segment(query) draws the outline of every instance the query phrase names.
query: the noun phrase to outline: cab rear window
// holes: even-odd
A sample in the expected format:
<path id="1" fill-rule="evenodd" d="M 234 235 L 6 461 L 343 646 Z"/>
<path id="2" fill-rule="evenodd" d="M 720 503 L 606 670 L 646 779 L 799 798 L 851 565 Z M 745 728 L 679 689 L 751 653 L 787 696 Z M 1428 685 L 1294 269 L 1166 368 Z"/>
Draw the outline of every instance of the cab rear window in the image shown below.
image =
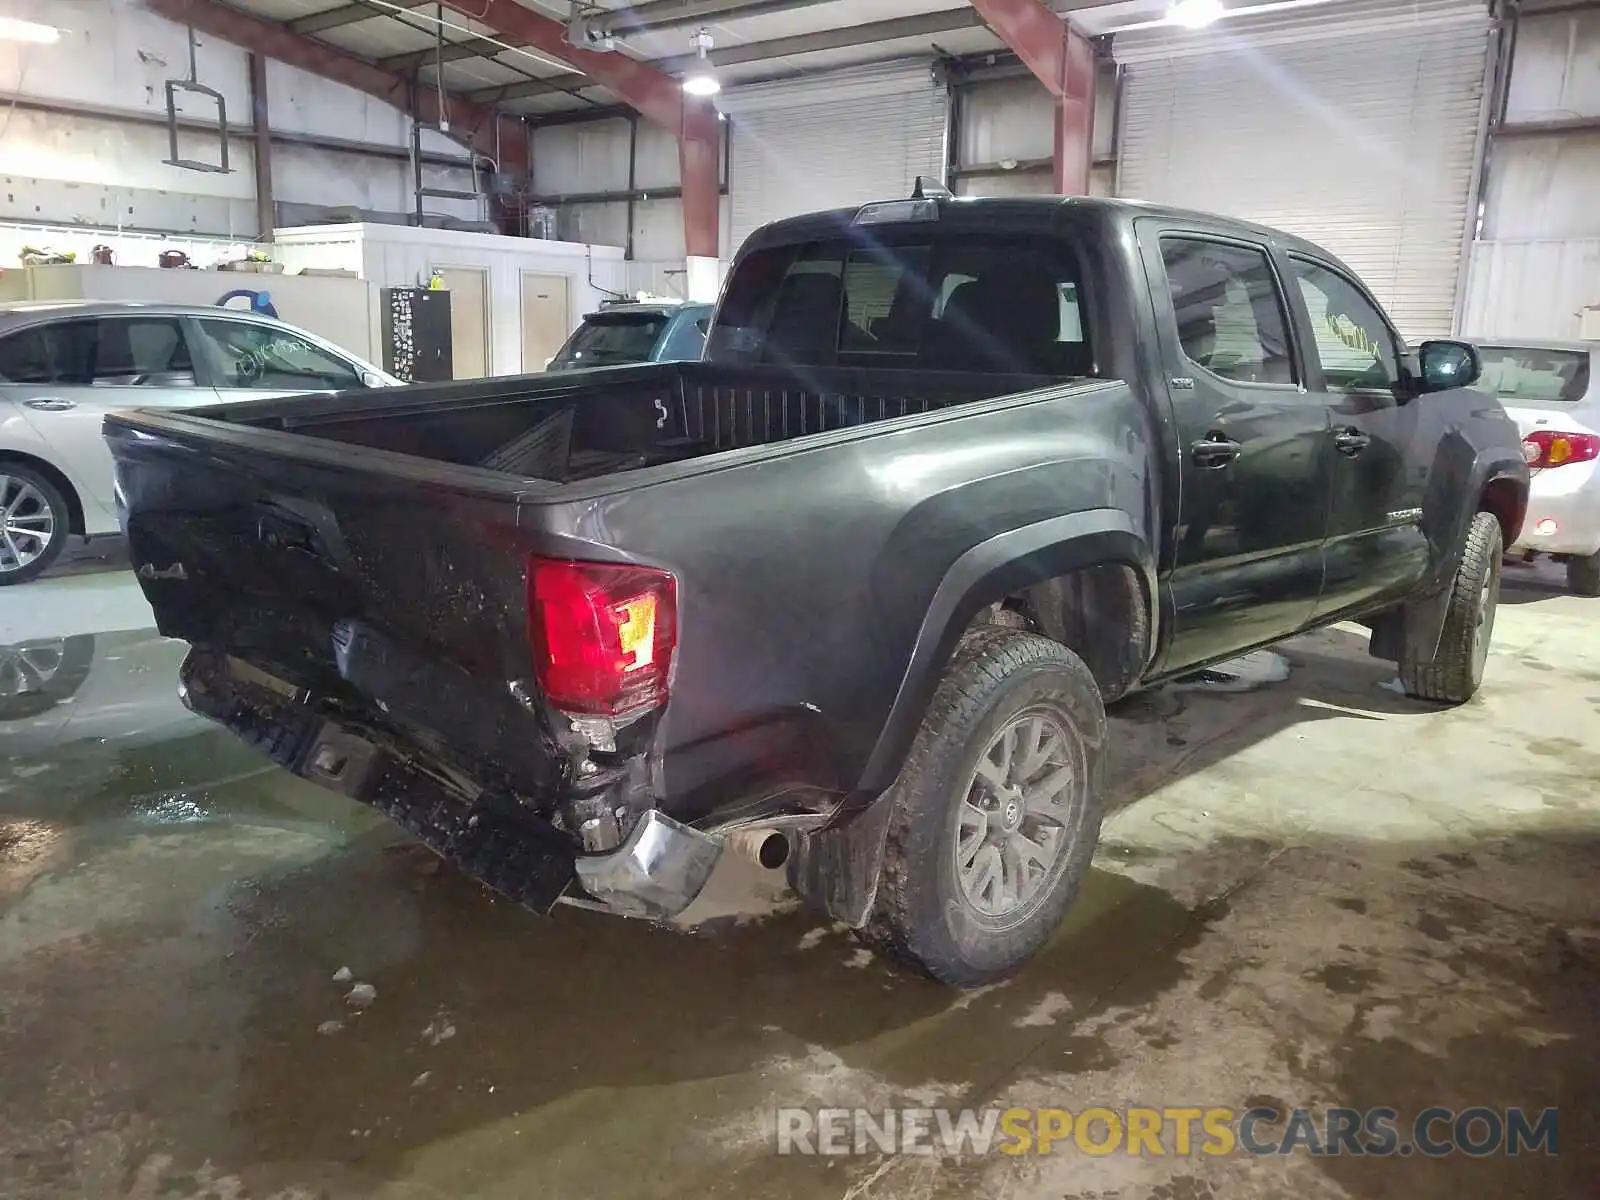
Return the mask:
<path id="1" fill-rule="evenodd" d="M 707 349 L 711 361 L 807 366 L 853 365 L 1068 377 L 1092 374 L 1093 358 L 1077 263 L 1065 246 L 1019 237 L 958 235 L 943 239 L 921 230 L 909 235 L 877 230 L 875 240 L 840 239 L 761 249 L 743 258 L 731 279 Z"/>
<path id="2" fill-rule="evenodd" d="M 628 364 L 649 361 L 657 341 L 668 322 L 668 315 L 653 313 L 599 313 L 588 316 L 556 358 L 556 364 L 579 367 Z"/>

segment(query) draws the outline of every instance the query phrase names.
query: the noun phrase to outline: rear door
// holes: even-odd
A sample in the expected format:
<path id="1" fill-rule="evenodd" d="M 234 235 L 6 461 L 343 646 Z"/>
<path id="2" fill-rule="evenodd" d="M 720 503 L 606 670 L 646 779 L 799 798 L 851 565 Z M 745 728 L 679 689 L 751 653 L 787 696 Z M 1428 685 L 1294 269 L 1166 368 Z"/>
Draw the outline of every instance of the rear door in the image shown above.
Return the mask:
<path id="1" fill-rule="evenodd" d="M 1327 409 L 1321 398 L 1308 394 L 1292 339 L 1285 285 L 1266 243 L 1148 220 L 1141 223 L 1140 241 L 1157 311 L 1160 347 L 1181 445 L 1181 491 L 1171 587 L 1175 605 L 1174 632 L 1162 670 L 1182 670 L 1287 635 L 1309 622 L 1321 592 L 1330 471 Z"/>
<path id="2" fill-rule="evenodd" d="M 54 464 L 66 474 L 85 499 L 108 513 L 115 513 L 112 460 L 100 431 L 107 412 L 134 407 L 177 407 L 214 403 L 217 394 L 199 383 L 186 331 L 180 317 L 139 313 L 125 316 L 85 317 L 41 323 L 7 336 L 3 356 L 6 362 L 0 389 L 49 448 Z"/>
<path id="3" fill-rule="evenodd" d="M 1408 593 L 1429 569 L 1429 545 L 1422 526 L 1424 498 L 1441 427 L 1429 398 L 1408 396 L 1400 368 L 1403 343 L 1377 304 L 1351 275 L 1330 263 L 1299 254 L 1289 254 L 1286 263 L 1295 282 L 1294 300 L 1304 319 L 1308 385 L 1327 406 L 1331 419 L 1332 481 L 1324 589 L 1317 616 L 1326 617 L 1363 610 Z"/>

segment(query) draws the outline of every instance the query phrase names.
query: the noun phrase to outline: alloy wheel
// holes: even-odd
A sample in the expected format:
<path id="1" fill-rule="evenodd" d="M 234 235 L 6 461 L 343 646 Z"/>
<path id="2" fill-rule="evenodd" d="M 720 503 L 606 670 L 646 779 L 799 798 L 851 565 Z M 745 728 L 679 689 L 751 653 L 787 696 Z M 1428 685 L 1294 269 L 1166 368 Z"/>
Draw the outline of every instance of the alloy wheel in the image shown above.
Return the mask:
<path id="1" fill-rule="evenodd" d="M 957 877 L 967 902 L 979 913 L 990 918 L 1011 918 L 1029 906 L 1052 875 L 1067 846 L 1070 816 L 1082 778 L 1081 759 L 1074 734 L 1058 716 L 1036 709 L 1019 714 L 996 734 L 982 755 L 961 801 L 954 851 Z"/>
<path id="2" fill-rule="evenodd" d="M 19 571 L 40 558 L 49 547 L 56 531 L 57 515 L 45 495 L 26 478 L 0 474 L 0 573 Z"/>

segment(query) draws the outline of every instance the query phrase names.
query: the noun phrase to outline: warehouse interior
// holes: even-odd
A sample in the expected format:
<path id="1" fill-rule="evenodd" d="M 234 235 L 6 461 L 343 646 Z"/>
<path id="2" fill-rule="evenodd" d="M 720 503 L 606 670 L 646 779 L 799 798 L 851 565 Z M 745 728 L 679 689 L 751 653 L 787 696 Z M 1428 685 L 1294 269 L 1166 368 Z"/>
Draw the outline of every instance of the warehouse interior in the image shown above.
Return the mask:
<path id="1" fill-rule="evenodd" d="M 297 779 L 179 702 L 184 643 L 161 634 L 107 480 L 99 534 L 74 499 L 73 543 L 36 582 L 0 589 L 0 1194 L 18 1200 L 419 1200 L 429 1197 L 1201 1200 L 1592 1196 L 1600 1171 L 1600 615 L 1557 558 L 1508 550 L 1483 692 L 1459 708 L 1415 701 L 1354 625 L 1336 624 L 1111 705 L 1107 813 L 1093 869 L 1059 933 L 1015 978 L 959 993 L 915 977 L 799 902 L 780 867 L 726 855 L 692 908 L 665 925 L 562 906 L 546 919 L 482 888 L 374 810 Z M 47 304 L 243 306 L 312 335 L 309 345 L 397 385 L 541 375 L 591 316 L 615 306 L 715 304 L 747 238 L 790 216 L 923 196 L 1120 198 L 1257 222 L 1324 246 L 1363 280 L 1407 343 L 1447 337 L 1600 355 L 1600 0 L 0 0 L 0 313 Z M 1290 1113 L 1328 1109 L 1559 1116 L 1542 1150 L 1389 1155 L 1293 1151 Z M 1057 1119 L 1057 1144 L 948 1153 L 859 1135 L 860 1114 L 932 1123 L 964 1111 Z M 1203 1149 L 1200 1120 L 1268 1110 L 1279 1153 Z M 1137 1147 L 1131 1112 L 1195 1112 L 1195 1148 Z"/>

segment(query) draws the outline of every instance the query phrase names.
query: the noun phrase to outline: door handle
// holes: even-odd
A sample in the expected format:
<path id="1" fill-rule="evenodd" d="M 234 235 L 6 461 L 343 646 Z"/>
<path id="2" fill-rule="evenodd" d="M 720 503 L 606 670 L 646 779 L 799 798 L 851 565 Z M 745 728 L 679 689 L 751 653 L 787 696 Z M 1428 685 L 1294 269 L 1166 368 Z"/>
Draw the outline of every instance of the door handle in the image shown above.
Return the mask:
<path id="1" fill-rule="evenodd" d="M 1194 462 L 1203 469 L 1214 470 L 1226 467 L 1239 457 L 1242 450 L 1242 445 L 1219 432 L 1213 431 L 1206 434 L 1203 439 L 1192 444 L 1191 449 L 1191 456 Z"/>
<path id="2" fill-rule="evenodd" d="M 25 406 L 38 411 L 66 411 L 77 407 L 74 401 L 60 397 L 36 397 L 23 402 Z"/>
<path id="3" fill-rule="evenodd" d="M 1336 431 L 1335 444 L 1337 451 L 1347 457 L 1354 457 L 1366 449 L 1371 443 L 1370 436 L 1353 427 L 1346 427 Z"/>

